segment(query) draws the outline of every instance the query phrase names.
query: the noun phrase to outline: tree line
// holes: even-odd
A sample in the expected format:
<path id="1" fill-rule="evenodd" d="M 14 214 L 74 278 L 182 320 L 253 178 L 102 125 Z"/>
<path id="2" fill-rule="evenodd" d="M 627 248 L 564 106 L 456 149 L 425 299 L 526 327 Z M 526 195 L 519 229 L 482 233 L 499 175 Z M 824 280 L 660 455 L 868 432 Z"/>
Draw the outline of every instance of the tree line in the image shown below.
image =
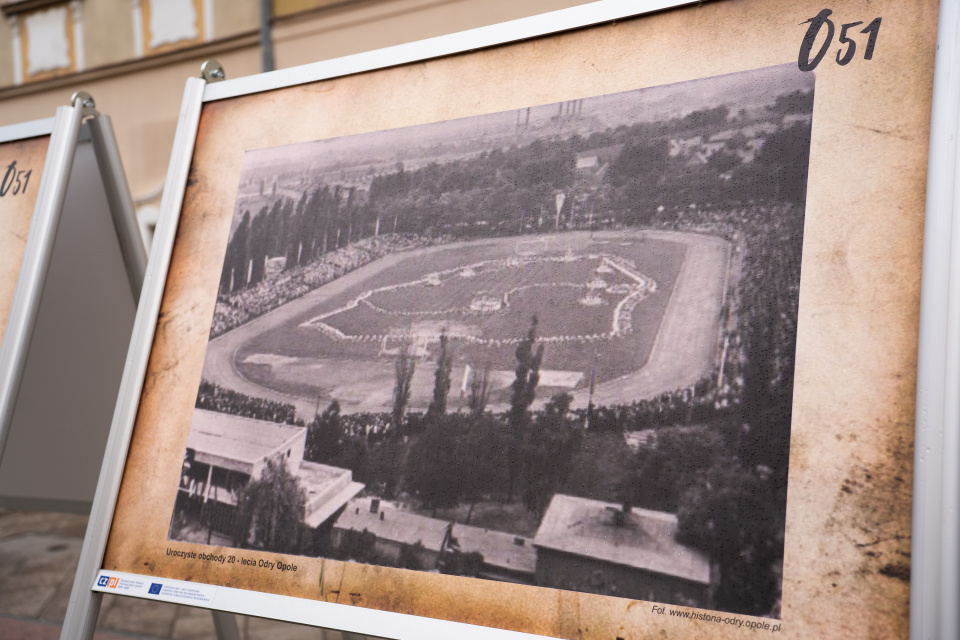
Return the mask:
<path id="1" fill-rule="evenodd" d="M 328 184 L 321 179 L 294 187 L 302 191 L 299 199 L 280 194 L 256 212 L 243 209 L 226 251 L 219 291 L 224 295 L 263 282 L 267 258 L 283 258 L 284 269 L 293 269 L 359 239 L 386 232 L 440 234 L 451 238 L 532 233 L 548 228 L 556 213 L 556 192 L 567 194 L 559 214 L 565 228 L 605 225 L 646 225 L 659 207 L 697 205 L 730 206 L 767 200 L 799 202 L 804 198 L 811 126 L 801 122 L 786 127 L 781 121 L 786 114 L 811 114 L 812 92 L 797 92 L 779 97 L 762 115 L 749 119 L 724 105 L 657 122 L 643 122 L 565 138 L 540 139 L 443 163 L 436 162 L 408 171 L 401 162 L 391 171 L 373 176 L 366 191 L 352 185 Z M 605 169 L 600 186 L 580 184 L 575 163 L 579 153 L 620 149 Z M 698 160 L 687 153 L 671 153 L 671 141 L 698 136 L 708 143 L 712 135 L 733 131 L 717 150 Z M 739 129 L 758 123 L 773 124 L 777 130 L 765 135 L 760 148 Z"/>

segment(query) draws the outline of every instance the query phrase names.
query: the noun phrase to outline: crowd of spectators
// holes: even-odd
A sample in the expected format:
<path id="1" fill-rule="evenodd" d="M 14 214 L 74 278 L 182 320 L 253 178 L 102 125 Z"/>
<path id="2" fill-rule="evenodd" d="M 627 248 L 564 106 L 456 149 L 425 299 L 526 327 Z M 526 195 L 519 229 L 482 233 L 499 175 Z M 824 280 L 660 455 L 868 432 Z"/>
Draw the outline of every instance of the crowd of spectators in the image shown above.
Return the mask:
<path id="1" fill-rule="evenodd" d="M 217 384 L 202 380 L 200 384 L 196 404 L 197 408 L 277 423 L 283 423 L 299 426 L 304 426 L 304 420 L 297 418 L 294 405 L 261 398 L 252 397 L 242 393 L 221 387 Z"/>
<path id="2" fill-rule="evenodd" d="M 578 409 L 572 412 L 581 423 L 588 424 L 591 431 L 624 432 L 642 431 L 670 426 L 702 424 L 715 419 L 718 415 L 718 406 L 716 401 L 718 396 L 716 373 L 700 379 L 696 384 L 689 387 L 664 393 L 654 398 L 637 401 L 629 404 L 590 407 L 590 420 L 586 420 L 587 409 Z M 727 411 L 733 407 L 724 407 Z"/>
<path id="3" fill-rule="evenodd" d="M 218 296 L 210 333 L 210 340 L 247 322 L 306 294 L 352 271 L 387 255 L 401 251 L 427 246 L 434 242 L 425 236 L 417 234 L 384 234 L 354 242 L 337 250 L 329 252 L 312 262 L 279 272 L 251 286 L 229 294 Z"/>
<path id="4" fill-rule="evenodd" d="M 717 370 L 693 386 L 627 405 L 594 408 L 590 423 L 597 430 L 632 431 L 681 424 L 697 424 L 711 421 L 722 416 L 736 417 L 746 423 L 761 420 L 770 421 L 770 408 L 788 403 L 791 398 L 797 328 L 803 213 L 801 205 L 786 203 L 745 206 L 733 208 L 681 207 L 660 210 L 652 222 L 652 228 L 710 234 L 726 238 L 733 247 L 731 262 L 738 276 L 731 279 L 723 311 L 717 350 Z M 789 415 L 779 415 L 779 428 L 789 429 Z"/>
<path id="5" fill-rule="evenodd" d="M 731 257 L 740 276 L 732 279 L 727 295 L 717 349 L 717 370 L 693 386 L 627 405 L 594 408 L 589 424 L 599 430 L 633 431 L 665 425 L 704 423 L 724 414 L 731 416 L 744 408 L 744 394 L 768 404 L 792 391 L 803 216 L 800 205 L 789 203 L 773 205 L 763 204 L 732 208 L 678 207 L 661 209 L 652 221 L 651 228 L 711 234 L 728 239 L 733 247 Z M 432 244 L 425 236 L 389 234 L 362 240 L 328 254 L 307 265 L 281 272 L 252 287 L 219 299 L 210 337 L 221 334 L 372 261 L 395 252 Z M 197 406 L 269 420 L 291 422 L 295 419 L 293 406 L 253 398 L 206 383 L 202 383 Z M 344 421 L 345 435 L 378 437 L 391 427 L 386 417 L 370 415 Z"/>

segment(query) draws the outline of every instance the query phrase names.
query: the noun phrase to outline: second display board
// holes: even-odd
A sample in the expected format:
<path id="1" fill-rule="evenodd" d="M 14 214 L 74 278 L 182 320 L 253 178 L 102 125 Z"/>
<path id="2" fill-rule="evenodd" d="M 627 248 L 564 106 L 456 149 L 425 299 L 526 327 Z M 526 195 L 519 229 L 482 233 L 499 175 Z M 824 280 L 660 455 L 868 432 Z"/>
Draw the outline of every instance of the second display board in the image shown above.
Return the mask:
<path id="1" fill-rule="evenodd" d="M 791 637 L 902 637 L 908 625 L 913 425 L 921 263 L 937 3 L 835 1 L 829 10 L 811 2 L 744 1 L 702 4 L 423 62 L 207 101 L 203 107 L 151 355 L 103 568 L 567 638 L 636 638 L 679 633 L 723 637 L 757 628 Z"/>
<path id="2" fill-rule="evenodd" d="M 2 239 L 0 246 L 0 343 L 2 339 L 12 303 L 36 201 L 43 165 L 50 139 L 48 129 L 40 129 L 44 133 L 22 139 L 3 141 L 0 145 L 0 169 L 3 173 L 0 183 L 0 208 L 2 215 L 0 219 L 0 231 Z"/>

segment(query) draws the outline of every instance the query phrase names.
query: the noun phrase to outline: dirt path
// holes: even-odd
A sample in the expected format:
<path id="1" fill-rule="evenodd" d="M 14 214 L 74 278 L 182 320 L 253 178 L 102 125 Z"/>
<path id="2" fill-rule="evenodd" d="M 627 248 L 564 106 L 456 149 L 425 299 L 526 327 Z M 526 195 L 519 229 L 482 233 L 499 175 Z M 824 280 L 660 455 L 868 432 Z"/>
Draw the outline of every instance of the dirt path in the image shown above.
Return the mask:
<path id="1" fill-rule="evenodd" d="M 686 243 L 687 249 L 686 256 L 647 364 L 639 370 L 596 386 L 593 402 L 597 405 L 624 403 L 651 398 L 666 392 L 691 386 L 712 369 L 714 365 L 726 270 L 730 245 L 725 240 L 712 236 L 679 232 L 649 231 L 646 237 Z M 588 399 L 588 391 L 575 392 L 574 407 L 586 407 Z"/>

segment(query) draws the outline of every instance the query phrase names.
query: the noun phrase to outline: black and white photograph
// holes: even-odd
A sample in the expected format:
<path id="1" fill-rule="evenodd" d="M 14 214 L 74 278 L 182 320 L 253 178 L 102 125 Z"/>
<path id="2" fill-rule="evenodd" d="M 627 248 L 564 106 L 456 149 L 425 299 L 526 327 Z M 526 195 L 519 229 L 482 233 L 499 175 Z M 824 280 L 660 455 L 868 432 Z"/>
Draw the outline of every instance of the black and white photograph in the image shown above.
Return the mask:
<path id="1" fill-rule="evenodd" d="M 815 77 L 792 64 L 372 133 L 246 151 L 188 441 L 167 537 L 174 541 L 306 556 L 779 618 L 803 234 Z"/>

